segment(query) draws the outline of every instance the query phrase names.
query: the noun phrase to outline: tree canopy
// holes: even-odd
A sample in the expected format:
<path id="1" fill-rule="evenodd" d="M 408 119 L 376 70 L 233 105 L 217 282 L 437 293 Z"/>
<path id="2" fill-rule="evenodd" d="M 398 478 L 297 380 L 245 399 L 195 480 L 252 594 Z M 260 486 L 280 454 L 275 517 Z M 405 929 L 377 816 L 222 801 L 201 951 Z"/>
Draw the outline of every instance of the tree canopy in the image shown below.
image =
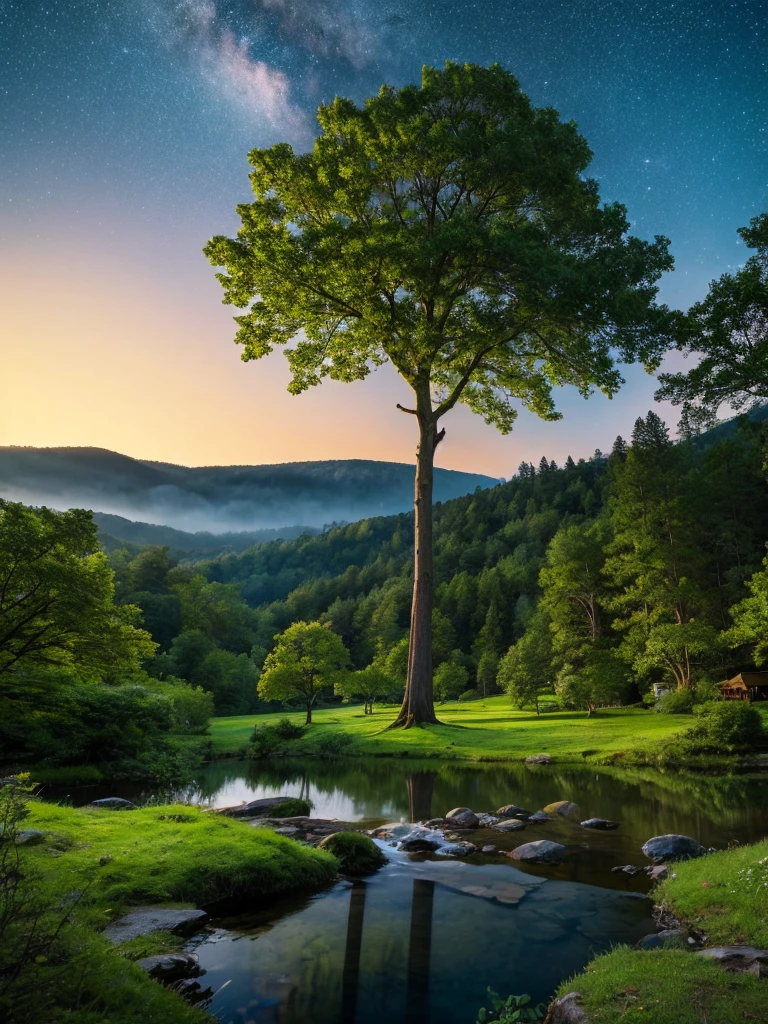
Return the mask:
<path id="1" fill-rule="evenodd" d="M 146 631 L 137 628 L 138 610 L 131 605 L 114 605 L 113 573 L 104 554 L 100 552 L 91 512 L 79 509 L 61 513 L 47 508 L 30 508 L 21 504 L 0 500 L 0 678 L 6 677 L 1 686 L 10 686 L 10 674 L 39 666 L 58 665 L 77 669 L 81 674 L 99 676 L 111 670 L 136 668 L 141 659 L 151 656 L 157 648 Z"/>
<path id="2" fill-rule="evenodd" d="M 438 421 L 460 401 L 504 432 L 511 430 L 518 401 L 545 419 L 558 419 L 552 389 L 569 383 L 587 396 L 595 387 L 612 396 L 622 382 L 615 358 L 656 368 L 667 342 L 668 312 L 655 304 L 657 278 L 673 266 L 665 238 L 648 242 L 629 236 L 626 211 L 619 203 L 601 204 L 596 182 L 584 175 L 592 153 L 573 122 L 563 123 L 552 108 L 536 109 L 503 67 L 447 64 L 443 70 L 424 67 L 421 86 L 384 87 L 361 107 L 343 97 L 317 110 L 321 131 L 311 152 L 297 155 L 287 143 L 249 153 L 254 201 L 237 207 L 242 222 L 236 238 L 216 236 L 204 249 L 211 263 L 227 270 L 218 275 L 227 302 L 247 311 L 235 318 L 244 360 L 259 359 L 289 341 L 290 391 L 297 394 L 327 378 L 356 381 L 389 360 L 414 392 L 411 412 L 418 421 L 414 587 L 406 691 L 400 723 L 433 721 L 431 631 L 433 591 L 431 503 L 434 450 L 444 434 Z"/>
<path id="3" fill-rule="evenodd" d="M 281 634 L 275 638 L 275 646 L 265 660 L 263 671 L 258 683 L 258 693 L 264 700 L 301 700 L 306 708 L 306 722 L 311 724 L 313 707 L 322 689 L 333 686 L 335 674 L 346 668 L 349 656 L 340 637 L 327 626 L 317 622 L 297 622 L 290 626 Z"/>
<path id="4" fill-rule="evenodd" d="M 756 251 L 737 272 L 724 274 L 711 284 L 706 297 L 691 307 L 686 315 L 680 319 L 677 334 L 677 347 L 687 356 L 700 356 L 695 366 L 685 372 L 659 374 L 662 387 L 656 393 L 657 400 L 669 400 L 683 407 L 683 425 L 692 432 L 714 420 L 719 408 L 725 404 L 738 411 L 768 399 L 768 213 L 764 213 L 737 231 L 745 244 Z"/>

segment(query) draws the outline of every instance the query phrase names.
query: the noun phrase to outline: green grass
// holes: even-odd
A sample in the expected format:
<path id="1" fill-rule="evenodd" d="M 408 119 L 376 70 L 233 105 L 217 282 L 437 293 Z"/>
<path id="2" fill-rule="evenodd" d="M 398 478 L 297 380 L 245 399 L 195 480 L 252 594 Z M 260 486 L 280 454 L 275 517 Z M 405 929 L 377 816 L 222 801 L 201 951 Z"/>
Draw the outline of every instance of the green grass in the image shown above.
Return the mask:
<path id="1" fill-rule="evenodd" d="M 656 890 L 654 897 L 687 924 L 706 935 L 708 945 L 743 943 L 768 949 L 768 839 L 756 844 L 713 853 L 674 866 L 674 874 Z"/>
<path id="2" fill-rule="evenodd" d="M 255 829 L 242 822 L 187 806 L 150 807 L 132 811 L 109 811 L 93 808 L 70 808 L 33 801 L 25 826 L 55 833 L 59 856 L 53 856 L 41 845 L 31 855 L 37 867 L 64 892 L 89 884 L 88 903 L 99 909 L 105 919 L 117 908 L 140 903 L 188 902 L 199 906 L 233 895 L 245 899 L 322 886 L 335 878 L 337 865 L 333 858 L 263 829 Z"/>
<path id="3" fill-rule="evenodd" d="M 313 714 L 314 721 L 302 739 L 291 744 L 291 754 L 313 753 L 313 746 L 323 734 L 342 733 L 350 737 L 347 755 L 432 757 L 474 760 L 519 760 L 532 753 L 547 752 L 561 762 L 606 757 L 644 744 L 661 742 L 693 725 L 691 716 L 661 715 L 641 709 L 605 709 L 589 719 L 584 712 L 553 712 L 537 717 L 535 713 L 513 710 L 507 696 L 496 696 L 482 700 L 437 706 L 437 714 L 443 725 L 405 730 L 386 730 L 396 714 L 395 707 L 378 707 L 373 715 L 365 716 L 359 705 L 341 706 L 319 710 Z M 272 725 L 287 715 L 283 712 L 274 715 L 244 716 L 213 719 L 210 730 L 212 758 L 245 753 L 254 725 Z M 303 712 L 287 716 L 298 722 L 303 721 Z"/>
<path id="4" fill-rule="evenodd" d="M 72 907 L 72 917 L 51 947 L 50 957 L 33 963 L 9 1002 L 0 997 L 0 1018 L 13 1005 L 16 1024 L 46 1024 L 50 1019 L 62 1024 L 200 1024 L 211 1019 L 147 977 L 132 961 L 147 955 L 179 949 L 180 938 L 163 931 L 114 948 L 99 932 L 110 921 L 136 904 L 182 904 L 199 906 L 230 896 L 257 902 L 274 894 L 318 888 L 337 878 L 338 862 L 332 855 L 306 847 L 263 829 L 254 829 L 245 823 L 187 806 L 154 807 L 119 812 L 90 808 L 68 808 L 32 800 L 23 826 L 48 832 L 47 842 L 23 850 L 23 867 L 54 918 L 60 916 L 63 899 Z"/>
<path id="5" fill-rule="evenodd" d="M 585 971 L 563 983 L 558 990 L 558 996 L 574 990 L 582 995 L 581 1004 L 591 1024 L 720 1024 L 743 1024 L 750 1021 L 758 1023 L 765 1020 L 765 980 L 749 975 L 728 974 L 716 964 L 687 951 L 670 949 L 641 952 L 623 946 L 593 960 Z"/>

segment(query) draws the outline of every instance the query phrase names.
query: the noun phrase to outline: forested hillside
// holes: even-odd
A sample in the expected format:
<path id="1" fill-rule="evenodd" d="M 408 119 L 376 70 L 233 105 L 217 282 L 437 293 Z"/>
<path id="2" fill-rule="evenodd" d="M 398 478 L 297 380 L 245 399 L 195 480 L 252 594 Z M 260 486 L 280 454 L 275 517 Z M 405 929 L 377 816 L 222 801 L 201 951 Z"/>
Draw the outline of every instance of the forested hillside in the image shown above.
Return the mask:
<path id="1" fill-rule="evenodd" d="M 672 444 L 664 425 L 653 412 L 637 423 L 629 444 L 618 438 L 609 457 L 597 452 L 591 460 L 523 464 L 512 481 L 435 507 L 436 606 L 433 620 L 437 692 L 476 687 L 485 694 L 505 687 L 523 704 L 545 684 L 554 682 L 562 698 L 576 706 L 636 699 L 656 680 L 687 689 L 697 680 L 752 661 L 750 633 L 730 634 L 733 606 L 748 595 L 747 582 L 760 569 L 768 527 L 768 496 L 763 468 L 763 426 L 745 419 L 735 436 Z M 359 669 L 375 661 L 399 681 L 404 678 L 411 591 L 412 516 L 404 514 L 334 528 L 318 536 L 266 544 L 189 567 L 176 566 L 163 549 L 148 549 L 134 559 L 126 552 L 113 552 L 119 598 L 142 607 L 145 624 L 162 648 L 150 671 L 186 679 L 213 692 L 220 714 L 256 709 L 255 683 L 274 636 L 294 622 L 319 620 L 330 624 L 349 649 L 352 665 Z M 459 666 L 462 672 L 441 671 L 442 665 Z"/>

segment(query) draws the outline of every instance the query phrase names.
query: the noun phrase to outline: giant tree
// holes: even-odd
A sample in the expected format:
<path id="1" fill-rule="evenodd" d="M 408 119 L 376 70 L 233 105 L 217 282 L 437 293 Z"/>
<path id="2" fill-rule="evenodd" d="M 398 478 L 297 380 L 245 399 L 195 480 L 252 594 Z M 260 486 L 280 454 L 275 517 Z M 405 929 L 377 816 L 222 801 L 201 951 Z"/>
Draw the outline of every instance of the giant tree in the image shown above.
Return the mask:
<path id="1" fill-rule="evenodd" d="M 415 487 L 415 557 L 407 684 L 398 724 L 436 722 L 432 696 L 431 615 L 433 597 L 432 496 L 434 453 L 445 432 L 440 420 L 461 401 L 505 434 L 513 427 L 515 401 L 548 421 L 557 419 L 552 387 L 571 384 L 586 396 L 595 387 L 612 396 L 622 382 L 616 358 L 656 368 L 666 339 L 667 310 L 655 304 L 655 281 L 673 265 L 665 238 L 648 242 L 629 236 L 624 206 L 601 203 L 595 180 L 583 176 L 592 154 L 573 122 L 563 123 L 552 108 L 535 109 L 513 76 L 499 66 L 447 65 L 444 70 L 424 67 L 421 86 L 385 87 L 361 106 L 341 97 L 317 110 L 321 133 L 310 152 L 296 155 L 287 143 L 249 153 L 254 201 L 237 207 L 242 224 L 236 238 L 214 237 L 203 250 L 213 265 L 226 268 L 219 276 L 227 302 L 243 309 L 236 338 L 246 360 L 262 358 L 277 344 L 294 343 L 286 352 L 292 374 L 289 391 L 295 395 L 327 378 L 344 381 L 363 380 L 373 368 L 390 361 L 412 391 L 412 401 L 401 410 L 414 417 L 418 430 Z"/>
<path id="2" fill-rule="evenodd" d="M 711 423 L 720 407 L 725 403 L 735 410 L 745 409 L 757 402 L 768 400 L 768 213 L 764 213 L 737 231 L 747 246 L 757 250 L 736 273 L 727 273 L 711 283 L 707 297 L 691 307 L 686 315 L 680 319 L 676 335 L 677 347 L 687 356 L 692 354 L 700 357 L 692 368 L 685 372 L 659 374 L 661 386 L 656 395 L 658 400 L 668 400 L 683 406 L 683 425 L 690 429 Z"/>

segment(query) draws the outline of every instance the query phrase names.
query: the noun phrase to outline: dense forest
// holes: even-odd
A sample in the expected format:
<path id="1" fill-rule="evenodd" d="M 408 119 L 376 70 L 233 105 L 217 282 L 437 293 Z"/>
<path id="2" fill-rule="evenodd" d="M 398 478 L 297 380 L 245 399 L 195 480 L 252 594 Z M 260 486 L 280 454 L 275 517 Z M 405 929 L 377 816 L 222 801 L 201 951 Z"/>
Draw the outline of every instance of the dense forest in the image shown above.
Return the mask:
<path id="1" fill-rule="evenodd" d="M 673 443 L 665 424 L 652 412 L 637 421 L 630 442 L 617 438 L 609 455 L 597 451 L 590 460 L 523 464 L 510 482 L 435 506 L 436 601 L 433 619 L 436 695 L 441 699 L 507 691 L 519 707 L 534 707 L 545 693 L 565 707 L 586 709 L 651 699 L 653 683 L 671 690 L 670 705 L 680 711 L 711 694 L 711 682 L 764 659 L 768 579 L 764 539 L 768 534 L 768 497 L 764 467 L 766 425 L 761 416 L 741 418 L 704 434 Z M 203 733 L 211 715 L 234 715 L 280 707 L 258 696 L 259 677 L 278 636 L 296 622 L 322 622 L 341 638 L 367 704 L 379 694 L 395 697 L 405 680 L 412 571 L 412 516 L 406 514 L 363 521 L 190 564 L 180 564 L 164 546 L 101 551 L 95 524 L 87 511 L 60 513 L 4 502 L 2 524 L 5 618 L 9 635 L 2 638 L 0 740 L 17 763 L 44 758 L 48 766 L 91 765 L 95 777 L 180 777 L 193 753 L 189 744 L 174 745 L 174 736 Z M 13 595 L 31 589 L 21 572 L 35 576 L 37 606 L 15 607 Z M 337 694 L 356 695 L 349 678 L 336 686 Z M 330 682 L 321 696 L 339 700 Z"/>
<path id="2" fill-rule="evenodd" d="M 589 460 L 524 464 L 511 482 L 435 506 L 436 604 L 433 623 L 436 678 L 452 686 L 489 693 L 508 688 L 516 699 L 527 703 L 541 686 L 552 682 L 563 700 L 575 706 L 640 699 L 655 681 L 682 689 L 752 662 L 746 605 L 738 608 L 739 631 L 733 632 L 734 608 L 760 584 L 768 517 L 762 424 L 743 417 L 736 432 L 719 430 L 673 444 L 664 424 L 652 413 L 637 422 L 629 444 L 618 437 L 609 456 L 598 452 Z M 120 551 L 111 553 L 118 600 L 138 606 L 159 651 L 149 670 L 160 679 L 180 678 L 212 692 L 219 715 L 258 710 L 255 683 L 275 636 L 297 621 L 325 621 L 342 637 L 356 670 L 376 661 L 400 682 L 404 676 L 412 575 L 412 516 L 404 514 L 332 528 L 321 535 L 271 543 L 190 566 L 176 566 L 164 548 L 149 548 L 134 557 Z M 463 666 L 465 673 L 440 672 L 444 664 Z"/>

